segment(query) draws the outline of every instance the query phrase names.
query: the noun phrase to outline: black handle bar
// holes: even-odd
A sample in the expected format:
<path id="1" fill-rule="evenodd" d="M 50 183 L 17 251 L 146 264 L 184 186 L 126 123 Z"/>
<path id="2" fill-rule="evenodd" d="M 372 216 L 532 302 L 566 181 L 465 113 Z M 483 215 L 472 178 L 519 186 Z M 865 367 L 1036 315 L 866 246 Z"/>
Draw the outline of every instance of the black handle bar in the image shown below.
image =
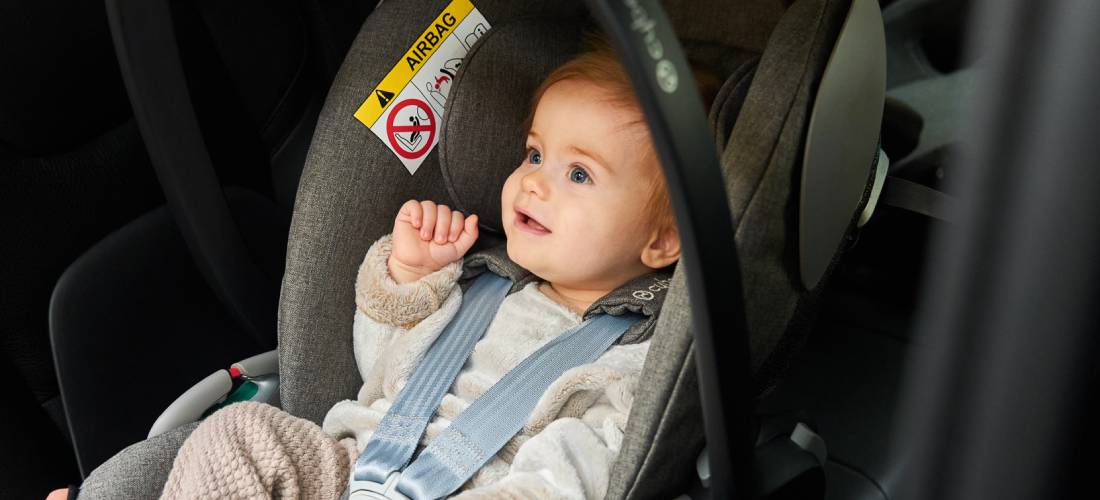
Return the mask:
<path id="1" fill-rule="evenodd" d="M 751 367 L 738 255 L 734 240 L 734 231 L 715 143 L 706 124 L 705 114 L 692 73 L 665 12 L 656 0 L 588 0 L 588 6 L 607 34 L 632 81 L 649 126 L 668 184 L 682 244 L 682 259 L 691 301 L 695 354 L 711 472 L 711 498 L 747 498 L 751 488 L 750 481 L 752 397 Z"/>

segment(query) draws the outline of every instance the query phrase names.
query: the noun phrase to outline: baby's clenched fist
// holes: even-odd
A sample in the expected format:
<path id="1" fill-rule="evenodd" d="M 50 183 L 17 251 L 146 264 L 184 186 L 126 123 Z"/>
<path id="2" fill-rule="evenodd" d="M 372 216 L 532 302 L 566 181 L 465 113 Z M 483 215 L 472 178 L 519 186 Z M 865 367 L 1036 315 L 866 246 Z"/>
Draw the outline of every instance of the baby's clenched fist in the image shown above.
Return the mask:
<path id="1" fill-rule="evenodd" d="M 388 262 L 389 273 L 399 284 L 417 280 L 461 258 L 472 247 L 478 236 L 477 215 L 464 216 L 460 211 L 452 210 L 445 205 L 438 205 L 431 201 L 408 200 L 401 208 L 394 222 L 393 235 L 393 250 Z"/>

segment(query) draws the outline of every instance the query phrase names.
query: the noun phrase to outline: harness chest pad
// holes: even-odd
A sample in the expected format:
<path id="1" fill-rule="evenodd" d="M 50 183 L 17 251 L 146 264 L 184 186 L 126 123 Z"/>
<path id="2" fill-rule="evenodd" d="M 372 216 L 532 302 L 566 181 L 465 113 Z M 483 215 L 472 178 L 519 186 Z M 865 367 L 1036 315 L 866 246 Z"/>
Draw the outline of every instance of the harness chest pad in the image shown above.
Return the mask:
<path id="1" fill-rule="evenodd" d="M 670 270 L 662 269 L 645 274 L 627 282 L 596 301 L 585 312 L 582 319 L 588 319 L 595 314 L 605 314 L 616 316 L 631 313 L 642 315 L 643 319 L 630 326 L 617 343 L 622 344 L 638 343 L 650 339 L 655 329 L 657 317 L 670 285 L 672 274 Z M 489 272 L 512 279 L 513 284 L 509 294 L 518 291 L 528 284 L 540 279 L 508 258 L 505 245 L 501 245 L 469 255 L 464 259 L 464 267 L 460 282 L 463 291 L 467 290 L 477 276 L 485 272 Z"/>

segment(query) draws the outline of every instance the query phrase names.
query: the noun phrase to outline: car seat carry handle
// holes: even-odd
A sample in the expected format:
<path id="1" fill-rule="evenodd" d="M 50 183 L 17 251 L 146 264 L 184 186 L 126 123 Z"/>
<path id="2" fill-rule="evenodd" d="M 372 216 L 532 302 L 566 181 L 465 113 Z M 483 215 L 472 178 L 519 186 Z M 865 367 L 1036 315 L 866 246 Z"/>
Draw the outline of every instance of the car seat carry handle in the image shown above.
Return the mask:
<path id="1" fill-rule="evenodd" d="M 357 480 L 383 482 L 390 474 L 403 468 L 412 456 L 429 421 L 477 342 L 483 335 L 511 286 L 511 280 L 487 272 L 479 276 L 463 298 L 462 306 L 429 349 L 380 423 L 356 463 L 353 478 Z"/>
<path id="2" fill-rule="evenodd" d="M 682 260 L 690 297 L 696 362 L 706 437 L 714 479 L 712 487 L 713 498 L 734 498 L 748 496 L 751 474 L 753 387 L 740 266 L 722 170 L 690 68 L 664 10 L 656 0 L 586 0 L 589 7 L 610 40 L 631 79 L 648 124 L 666 178 L 682 244 Z"/>

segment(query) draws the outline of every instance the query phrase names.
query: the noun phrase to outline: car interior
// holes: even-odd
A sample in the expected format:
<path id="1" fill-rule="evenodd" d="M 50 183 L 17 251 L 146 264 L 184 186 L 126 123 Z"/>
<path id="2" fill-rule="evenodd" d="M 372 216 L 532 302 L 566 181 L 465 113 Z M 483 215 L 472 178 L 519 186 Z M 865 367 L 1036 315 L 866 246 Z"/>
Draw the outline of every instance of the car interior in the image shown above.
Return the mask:
<path id="1" fill-rule="evenodd" d="M 916 344 L 930 241 L 958 218 L 960 202 L 953 191 L 968 104 L 977 98 L 980 55 L 967 49 L 973 2 L 954 0 L 760 0 L 629 2 L 471 2 L 493 25 L 472 43 L 450 89 L 438 144 L 414 175 L 353 115 L 393 64 L 450 1 L 245 0 L 107 0 L 104 4 L 15 0 L 0 17 L 0 56 L 13 75 L 0 84 L 0 200 L 3 231 L 0 374 L 8 383 L 0 465 L 6 498 L 39 498 L 55 488 L 78 484 L 122 454 L 170 462 L 172 453 L 211 406 L 233 399 L 244 383 L 260 389 L 249 396 L 318 422 L 335 401 L 353 397 L 360 381 L 349 349 L 354 272 L 369 244 L 387 232 L 397 207 L 408 198 L 436 198 L 482 216 L 486 245 L 501 241 L 498 186 L 523 154 L 519 135 L 533 89 L 548 72 L 578 50 L 582 32 L 608 31 L 630 71 L 642 72 L 647 46 L 631 42 L 630 5 L 649 6 L 656 25 L 681 46 L 667 49 L 671 62 L 705 68 L 721 82 L 714 104 L 704 110 L 694 92 L 639 94 L 666 164 L 683 233 L 696 244 L 675 273 L 654 343 L 643 373 L 654 374 L 639 394 L 607 498 L 730 497 L 728 469 L 759 498 L 887 499 L 903 496 L 901 479 L 908 457 L 895 446 L 906 368 Z M 728 235 L 704 236 L 683 221 L 727 221 Z M 669 170 L 699 158 L 715 169 Z M 734 255 L 732 266 L 707 266 L 717 254 Z M 728 411 L 726 423 L 713 423 L 716 407 Z M 148 493 L 155 496 L 163 483 L 150 476 Z"/>

